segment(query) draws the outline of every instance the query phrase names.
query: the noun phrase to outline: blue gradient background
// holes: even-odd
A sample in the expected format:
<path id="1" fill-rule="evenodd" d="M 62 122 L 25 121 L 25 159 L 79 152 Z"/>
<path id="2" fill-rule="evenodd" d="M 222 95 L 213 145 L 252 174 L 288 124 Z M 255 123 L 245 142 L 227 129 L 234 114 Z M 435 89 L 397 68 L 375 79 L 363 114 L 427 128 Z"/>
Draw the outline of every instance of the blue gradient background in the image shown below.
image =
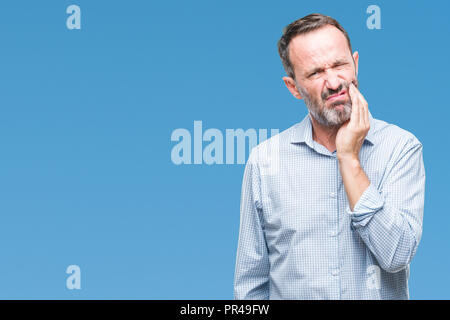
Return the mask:
<path id="1" fill-rule="evenodd" d="M 0 8 L 0 148 L 0 299 L 231 299 L 238 234 L 240 191 L 244 165 L 174 165 L 170 159 L 172 131 L 177 128 L 193 129 L 193 120 L 202 120 L 204 128 L 278 128 L 283 131 L 306 116 L 306 106 L 292 97 L 282 83 L 283 70 L 276 47 L 283 26 L 313 11 L 334 16 L 348 31 L 354 49 L 360 52 L 359 78 L 361 90 L 374 117 L 393 123 L 415 134 L 423 144 L 427 178 L 423 238 L 411 266 L 410 291 L 412 299 L 449 299 L 450 274 L 449 147 L 448 121 L 450 114 L 448 99 L 449 71 L 450 2 L 446 1 L 270 1 L 20 1 L 1 1 Z M 66 290 L 66 267 L 72 264 L 80 265 L 82 274 L 82 290 Z M 82 13 L 82 30 L 68 30 L 66 8 L 71 4 L 80 5 Z M 368 30 L 366 8 L 372 3 L 381 7 L 382 30 Z"/>

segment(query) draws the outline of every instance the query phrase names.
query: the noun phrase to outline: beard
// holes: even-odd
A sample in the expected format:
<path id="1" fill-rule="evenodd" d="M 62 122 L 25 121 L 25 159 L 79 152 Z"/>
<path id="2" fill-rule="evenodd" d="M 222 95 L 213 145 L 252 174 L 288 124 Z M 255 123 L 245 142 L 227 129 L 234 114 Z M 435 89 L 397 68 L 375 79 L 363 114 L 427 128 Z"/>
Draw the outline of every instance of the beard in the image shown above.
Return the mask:
<path id="1" fill-rule="evenodd" d="M 349 88 L 350 82 L 343 81 L 336 90 L 330 90 L 326 89 L 326 91 L 322 93 L 320 99 L 311 96 L 297 84 L 297 89 L 303 97 L 310 114 L 320 124 L 327 127 L 339 127 L 344 123 L 350 119 L 352 110 L 352 103 L 349 94 Z M 330 96 L 338 93 L 344 89 L 346 90 L 346 94 L 345 98 L 327 104 L 326 100 Z M 355 79 L 354 83 L 357 88 L 359 83 Z"/>

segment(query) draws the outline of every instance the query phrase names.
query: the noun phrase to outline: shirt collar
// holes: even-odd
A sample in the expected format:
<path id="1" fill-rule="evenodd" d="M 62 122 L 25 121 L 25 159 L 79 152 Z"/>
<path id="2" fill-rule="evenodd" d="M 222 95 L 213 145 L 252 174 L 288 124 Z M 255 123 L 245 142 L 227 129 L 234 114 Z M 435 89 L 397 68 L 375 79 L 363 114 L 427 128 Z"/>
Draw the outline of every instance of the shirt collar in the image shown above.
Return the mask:
<path id="1" fill-rule="evenodd" d="M 294 126 L 294 129 L 291 135 L 291 143 L 300 143 L 304 142 L 313 149 L 312 126 L 309 112 L 302 121 Z M 369 111 L 370 128 L 365 138 L 369 143 L 374 144 L 374 130 L 375 130 L 374 126 L 373 117 Z"/>

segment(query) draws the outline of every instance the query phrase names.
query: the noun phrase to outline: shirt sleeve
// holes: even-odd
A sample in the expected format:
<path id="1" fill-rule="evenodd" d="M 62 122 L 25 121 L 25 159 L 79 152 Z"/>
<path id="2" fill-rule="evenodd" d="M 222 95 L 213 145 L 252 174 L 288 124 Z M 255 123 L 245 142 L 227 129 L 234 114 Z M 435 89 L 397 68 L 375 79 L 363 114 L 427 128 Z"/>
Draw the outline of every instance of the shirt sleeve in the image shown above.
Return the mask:
<path id="1" fill-rule="evenodd" d="M 235 267 L 234 290 L 234 299 L 257 299 L 259 300 L 269 299 L 269 273 L 270 267 L 266 242 L 263 228 L 262 209 L 260 195 L 260 177 L 257 164 L 251 154 L 245 168 L 243 180 L 241 196 L 239 236 L 236 263 Z"/>
<path id="2" fill-rule="evenodd" d="M 416 251 L 421 237 L 423 217 L 425 184 L 425 172 L 422 151 L 422 145 L 415 137 L 406 143 L 389 173 L 385 181 L 379 189 L 371 182 L 354 207 L 352 212 L 347 204 L 347 212 L 350 216 L 354 230 L 358 232 L 364 242 L 376 258 L 381 267 L 388 272 L 397 272 L 408 266 Z"/>

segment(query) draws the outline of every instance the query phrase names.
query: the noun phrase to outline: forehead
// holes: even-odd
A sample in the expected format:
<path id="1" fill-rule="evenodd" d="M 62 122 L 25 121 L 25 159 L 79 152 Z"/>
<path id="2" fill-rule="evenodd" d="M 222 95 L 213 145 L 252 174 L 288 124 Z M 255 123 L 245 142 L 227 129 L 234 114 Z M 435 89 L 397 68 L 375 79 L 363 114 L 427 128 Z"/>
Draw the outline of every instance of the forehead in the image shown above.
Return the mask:
<path id="1" fill-rule="evenodd" d="M 350 50 L 345 36 L 340 30 L 333 26 L 326 26 L 305 34 L 298 35 L 292 39 L 289 45 L 289 57 L 296 70 L 300 71 L 308 70 L 314 67 L 321 67 L 334 62 L 337 59 L 351 59 Z"/>

